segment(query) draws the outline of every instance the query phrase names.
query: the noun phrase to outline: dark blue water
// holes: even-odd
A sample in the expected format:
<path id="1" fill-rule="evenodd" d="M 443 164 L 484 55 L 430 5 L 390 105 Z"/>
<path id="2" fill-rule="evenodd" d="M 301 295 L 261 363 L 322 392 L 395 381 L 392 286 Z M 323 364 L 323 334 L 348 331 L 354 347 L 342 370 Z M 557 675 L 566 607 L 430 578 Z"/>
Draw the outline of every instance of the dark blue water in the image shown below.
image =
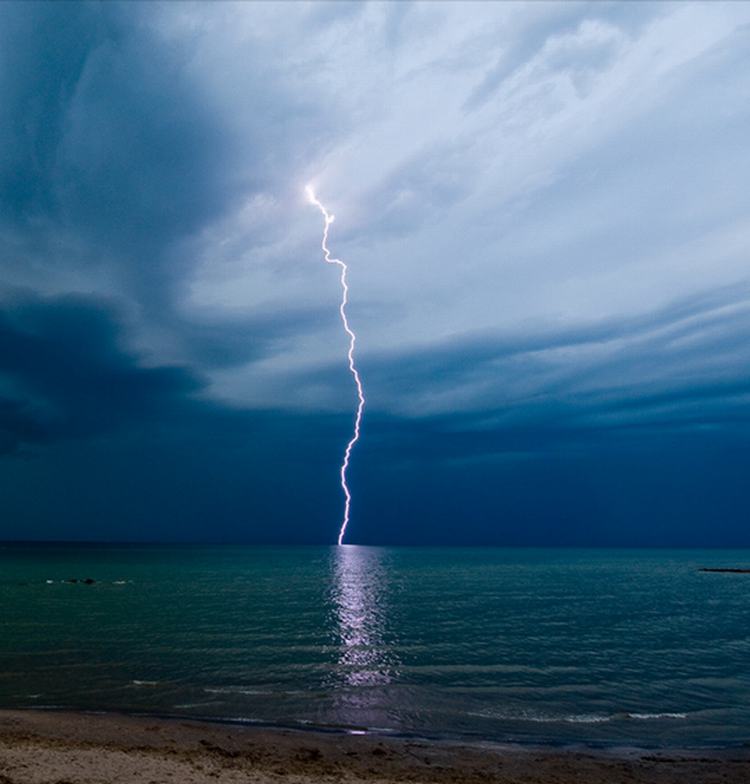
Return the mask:
<path id="1" fill-rule="evenodd" d="M 139 711 L 289 725 L 345 728 L 508 741 L 578 742 L 656 746 L 734 745 L 750 740 L 750 575 L 699 573 L 698 566 L 750 566 L 749 551 L 577 550 L 359 548 L 131 547 L 7 547 L 0 548 L 0 705 Z M 61 582 L 69 577 L 92 577 L 93 586 Z"/>

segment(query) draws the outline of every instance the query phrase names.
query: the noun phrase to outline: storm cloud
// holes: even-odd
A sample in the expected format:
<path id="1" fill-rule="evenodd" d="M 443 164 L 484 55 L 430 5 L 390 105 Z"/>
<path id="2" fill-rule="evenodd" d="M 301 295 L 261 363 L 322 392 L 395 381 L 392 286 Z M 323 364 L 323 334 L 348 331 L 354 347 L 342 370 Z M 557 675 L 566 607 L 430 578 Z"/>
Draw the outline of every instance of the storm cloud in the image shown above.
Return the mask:
<path id="1" fill-rule="evenodd" d="M 747 544 L 750 374 L 750 147 L 745 139 L 750 122 L 750 6 L 738 3 L 148 3 L 7 3 L 0 9 L 0 477 L 6 512 L 1 538 L 199 539 L 307 542 L 331 541 L 339 514 L 338 461 L 349 430 L 354 399 L 338 317 L 338 280 L 320 259 L 320 215 L 304 201 L 308 181 L 336 215 L 330 245 L 350 265 L 351 313 L 368 400 L 363 436 L 353 463 L 353 541 L 557 544 Z"/>

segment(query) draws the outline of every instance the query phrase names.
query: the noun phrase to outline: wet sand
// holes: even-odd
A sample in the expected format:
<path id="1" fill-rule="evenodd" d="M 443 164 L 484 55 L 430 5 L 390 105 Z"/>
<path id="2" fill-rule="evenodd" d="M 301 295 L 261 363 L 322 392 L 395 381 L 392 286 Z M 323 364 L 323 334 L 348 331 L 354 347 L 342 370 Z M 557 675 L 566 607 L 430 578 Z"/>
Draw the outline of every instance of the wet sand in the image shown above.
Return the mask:
<path id="1" fill-rule="evenodd" d="M 652 752 L 622 749 L 603 752 L 480 745 L 308 732 L 127 716 L 33 711 L 0 711 L 0 784 L 159 784 L 163 783 L 200 784 L 204 782 L 260 784 L 311 784 L 315 782 L 435 782 L 554 784 L 631 784 L 638 782 L 661 784 L 745 784 L 750 781 L 750 751 Z"/>

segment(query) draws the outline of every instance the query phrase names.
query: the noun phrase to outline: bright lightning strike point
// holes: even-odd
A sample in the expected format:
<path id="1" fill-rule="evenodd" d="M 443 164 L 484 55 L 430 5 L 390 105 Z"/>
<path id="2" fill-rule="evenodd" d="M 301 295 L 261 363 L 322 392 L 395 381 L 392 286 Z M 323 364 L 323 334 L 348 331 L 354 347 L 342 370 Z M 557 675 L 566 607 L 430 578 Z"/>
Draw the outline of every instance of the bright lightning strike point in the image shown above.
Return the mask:
<path id="1" fill-rule="evenodd" d="M 350 462 L 352 449 L 359 439 L 361 422 L 365 403 L 364 391 L 360 376 L 355 363 L 354 356 L 356 336 L 349 324 L 346 311 L 349 288 L 347 282 L 348 267 L 342 260 L 331 257 L 331 252 L 327 245 L 330 225 L 333 223 L 335 215 L 329 213 L 323 205 L 317 198 L 312 187 L 308 185 L 305 189 L 308 198 L 311 203 L 318 207 L 324 219 L 324 226 L 321 247 L 326 262 L 340 267 L 340 282 L 342 293 L 339 309 L 340 316 L 343 327 L 349 339 L 349 347 L 347 352 L 349 368 L 355 383 L 358 401 L 354 422 L 353 434 L 346 447 L 340 470 L 340 480 L 345 499 L 344 513 L 337 541 L 337 545 L 342 545 L 350 517 L 351 494 L 347 482 L 347 472 Z"/>

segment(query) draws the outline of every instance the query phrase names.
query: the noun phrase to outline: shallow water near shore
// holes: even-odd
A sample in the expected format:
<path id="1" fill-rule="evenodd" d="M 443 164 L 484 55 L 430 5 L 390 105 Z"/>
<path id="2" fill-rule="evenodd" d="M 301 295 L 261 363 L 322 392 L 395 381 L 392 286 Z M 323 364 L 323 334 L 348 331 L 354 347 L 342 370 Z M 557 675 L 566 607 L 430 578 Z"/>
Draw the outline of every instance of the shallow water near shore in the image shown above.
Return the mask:
<path id="1" fill-rule="evenodd" d="M 144 712 L 285 725 L 498 741 L 680 747 L 740 745 L 750 738 L 750 575 L 699 572 L 699 567 L 750 567 L 750 551 L 568 550 L 469 548 L 76 546 L 0 546 L 0 707 L 43 707 Z M 94 584 L 70 583 L 70 579 L 93 578 Z"/>

